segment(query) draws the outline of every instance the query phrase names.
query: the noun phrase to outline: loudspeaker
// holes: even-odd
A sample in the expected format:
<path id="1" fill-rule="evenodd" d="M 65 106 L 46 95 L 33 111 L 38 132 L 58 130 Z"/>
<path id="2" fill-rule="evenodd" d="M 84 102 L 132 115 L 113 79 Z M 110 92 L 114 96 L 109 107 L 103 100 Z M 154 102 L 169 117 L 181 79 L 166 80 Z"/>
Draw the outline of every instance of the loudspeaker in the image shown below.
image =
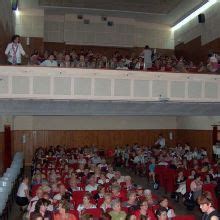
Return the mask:
<path id="1" fill-rule="evenodd" d="M 83 19 L 83 15 L 77 15 L 77 17 L 80 21 L 81 20 Z"/>
<path id="2" fill-rule="evenodd" d="M 108 21 L 107 24 L 107 26 L 113 26 L 114 24 L 114 22 L 112 21 Z"/>
<path id="3" fill-rule="evenodd" d="M 198 22 L 201 23 L 205 23 L 205 14 L 199 14 L 198 17 Z"/>

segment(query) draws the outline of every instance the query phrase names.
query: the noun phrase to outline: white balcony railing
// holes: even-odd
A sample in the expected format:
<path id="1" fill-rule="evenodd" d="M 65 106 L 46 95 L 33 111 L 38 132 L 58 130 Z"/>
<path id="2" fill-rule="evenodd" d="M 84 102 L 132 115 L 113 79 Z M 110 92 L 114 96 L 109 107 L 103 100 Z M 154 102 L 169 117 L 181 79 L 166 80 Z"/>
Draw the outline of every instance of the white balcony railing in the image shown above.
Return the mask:
<path id="1" fill-rule="evenodd" d="M 15 99 L 48 99 L 93 100 L 116 100 L 139 101 L 175 101 L 198 102 L 220 102 L 220 76 L 216 75 L 200 74 L 171 73 L 155 72 L 146 72 L 114 70 L 90 69 L 53 68 L 41 67 L 34 67 L 0 66 L 0 98 Z"/>

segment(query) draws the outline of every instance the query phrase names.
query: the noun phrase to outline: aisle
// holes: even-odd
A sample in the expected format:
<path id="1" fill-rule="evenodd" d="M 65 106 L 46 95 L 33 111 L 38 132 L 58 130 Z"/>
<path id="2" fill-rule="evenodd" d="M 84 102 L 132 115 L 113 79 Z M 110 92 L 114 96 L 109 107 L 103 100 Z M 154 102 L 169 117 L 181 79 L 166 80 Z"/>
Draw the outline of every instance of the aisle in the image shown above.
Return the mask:
<path id="1" fill-rule="evenodd" d="M 167 196 L 169 200 L 169 204 L 173 207 L 174 207 L 175 213 L 179 215 L 189 214 L 191 215 L 195 215 L 198 220 L 202 218 L 201 217 L 202 214 L 198 206 L 192 211 L 188 211 L 184 205 L 183 204 L 181 200 L 177 203 L 172 199 L 170 197 L 170 193 L 167 193 L 167 195 L 162 187 L 159 188 L 159 190 L 154 190 L 153 188 L 153 184 L 148 183 L 146 177 L 141 177 L 137 175 L 131 170 L 119 167 L 117 167 L 117 171 L 118 169 L 122 174 L 124 176 L 128 175 L 131 176 L 134 181 L 135 184 L 143 186 L 145 189 L 149 189 L 160 198 L 162 196 Z"/>

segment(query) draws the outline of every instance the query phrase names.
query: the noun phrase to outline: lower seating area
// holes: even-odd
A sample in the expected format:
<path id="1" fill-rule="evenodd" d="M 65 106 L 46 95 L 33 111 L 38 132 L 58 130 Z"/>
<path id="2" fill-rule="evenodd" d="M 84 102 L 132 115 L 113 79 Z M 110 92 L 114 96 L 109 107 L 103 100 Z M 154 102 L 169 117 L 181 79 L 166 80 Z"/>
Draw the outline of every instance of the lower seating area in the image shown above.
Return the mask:
<path id="1" fill-rule="evenodd" d="M 219 184 L 219 161 L 212 160 L 207 157 L 207 153 L 203 150 L 191 149 L 187 146 L 184 147 L 180 146 L 172 149 L 158 149 L 157 147 L 145 150 L 139 148 L 135 150 L 131 150 L 130 148 L 124 149 L 117 149 L 117 156 L 115 159 L 115 163 L 126 168 L 131 171 L 133 171 L 140 176 L 146 176 L 148 181 L 154 181 L 162 189 L 164 193 L 168 195 L 175 200 L 175 202 L 183 201 L 184 205 L 187 195 L 190 193 L 194 194 L 195 203 L 199 195 L 200 195 L 204 192 L 208 192 L 211 194 L 213 205 L 216 209 L 219 209 L 220 201 L 217 192 Z M 194 208 L 197 204 L 194 204 Z"/>
<path id="2" fill-rule="evenodd" d="M 24 219 L 35 219 L 39 216 L 49 219 L 61 219 L 65 217 L 69 219 L 140 219 L 140 214 L 151 219 L 159 219 L 163 215 L 170 219 L 196 219 L 198 214 L 192 214 L 186 207 L 184 212 L 176 209 L 177 202 L 175 196 L 171 198 L 172 194 L 179 195 L 177 192 L 178 186 L 177 181 L 180 173 L 183 169 L 172 167 L 170 162 L 165 165 L 161 165 L 159 158 L 164 149 L 156 156 L 153 148 L 141 148 L 133 146 L 124 148 L 116 148 L 115 151 L 109 150 L 105 152 L 99 151 L 95 148 L 65 148 L 61 146 L 45 148 L 38 148 L 35 153 L 31 171 L 31 185 L 24 179 L 18 190 L 17 197 L 23 189 L 21 185 L 26 185 L 29 190 L 28 201 L 25 205 L 26 211 L 24 214 Z M 201 192 L 208 191 L 212 193 L 214 204 L 217 209 L 218 203 L 218 199 L 215 195 L 215 183 L 202 184 Z M 155 182 L 152 177 L 150 165 L 155 157 Z M 136 158 L 141 156 L 140 152 L 144 154 L 145 161 L 142 163 Z M 194 200 L 194 210 L 196 207 L 198 213 L 198 206 Z M 159 188 L 154 188 L 156 182 Z M 201 162 L 207 158 L 205 155 Z M 146 188 L 146 180 L 149 187 Z M 185 184 L 189 178 L 188 174 Z M 190 187 L 192 192 L 192 187 L 190 182 Z M 181 200 L 185 198 L 183 194 Z M 184 194 L 188 194 L 187 190 Z"/>

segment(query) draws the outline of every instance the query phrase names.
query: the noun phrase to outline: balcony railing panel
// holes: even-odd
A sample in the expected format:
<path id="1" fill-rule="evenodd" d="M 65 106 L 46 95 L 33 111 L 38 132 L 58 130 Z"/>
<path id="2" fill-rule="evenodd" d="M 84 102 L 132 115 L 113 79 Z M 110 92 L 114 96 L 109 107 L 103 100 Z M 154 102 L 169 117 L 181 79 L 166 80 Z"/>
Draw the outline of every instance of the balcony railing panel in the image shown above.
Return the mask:
<path id="1" fill-rule="evenodd" d="M 0 98 L 15 99 L 52 99 L 57 100 L 62 99 L 79 100 L 110 100 L 143 101 L 174 101 L 197 102 L 220 102 L 220 76 L 216 75 L 200 74 L 172 73 L 117 70 L 87 69 L 55 68 L 39 67 L 34 67 L 0 66 Z"/>

